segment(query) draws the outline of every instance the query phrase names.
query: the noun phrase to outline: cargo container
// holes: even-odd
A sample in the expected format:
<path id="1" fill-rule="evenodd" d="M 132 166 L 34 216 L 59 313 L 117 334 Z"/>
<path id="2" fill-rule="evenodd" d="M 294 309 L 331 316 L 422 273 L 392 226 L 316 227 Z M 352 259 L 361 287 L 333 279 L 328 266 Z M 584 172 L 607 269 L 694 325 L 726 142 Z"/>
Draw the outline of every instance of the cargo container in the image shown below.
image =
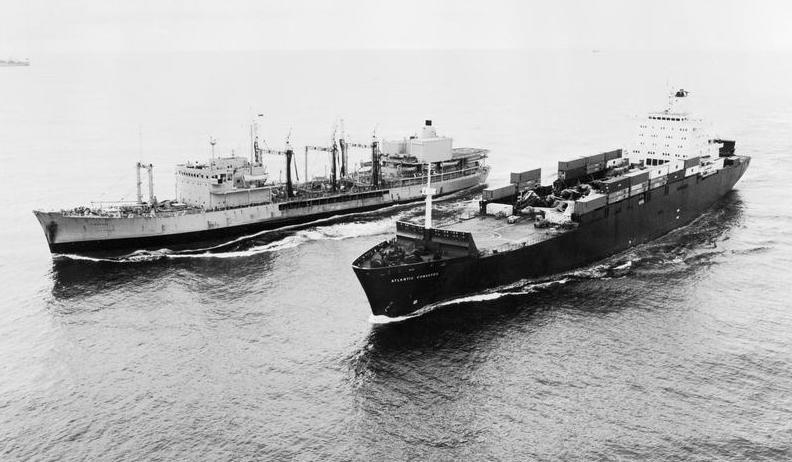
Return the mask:
<path id="1" fill-rule="evenodd" d="M 649 177 L 649 172 L 645 170 L 641 170 L 639 171 L 635 171 L 625 174 L 625 177 L 629 178 L 630 182 L 630 186 L 632 186 L 648 181 Z"/>
<path id="2" fill-rule="evenodd" d="M 628 188 L 630 185 L 630 179 L 623 176 L 619 176 L 621 177 L 616 177 L 605 180 L 602 181 L 603 189 L 606 193 L 611 193 Z"/>
<path id="3" fill-rule="evenodd" d="M 696 156 L 698 157 L 688 158 L 690 159 L 685 159 L 684 164 L 684 168 L 687 169 L 691 167 L 700 165 L 700 157 Z"/>
<path id="4" fill-rule="evenodd" d="M 605 169 L 605 163 L 603 162 L 599 162 L 601 163 L 591 164 L 587 165 L 586 170 L 587 174 L 592 174 L 597 172 L 602 171 Z"/>
<path id="5" fill-rule="evenodd" d="M 514 183 L 517 189 L 517 191 L 522 191 L 536 188 L 536 187 L 540 186 L 540 182 L 537 180 L 530 180 L 532 181 L 527 181 L 518 183 Z"/>
<path id="6" fill-rule="evenodd" d="M 587 175 L 586 167 L 584 164 L 582 167 L 566 170 L 559 170 L 558 175 L 559 179 L 570 181 L 575 180 L 579 178 Z"/>
<path id="7" fill-rule="evenodd" d="M 605 161 L 608 161 L 618 159 L 622 157 L 622 151 L 623 150 L 619 149 L 615 150 L 604 153 L 605 159 Z"/>
<path id="8" fill-rule="evenodd" d="M 508 184 L 510 185 L 503 186 L 496 188 L 487 188 L 483 190 L 482 195 L 482 200 L 497 200 L 513 196 L 515 195 L 517 190 L 515 184 Z"/>
<path id="9" fill-rule="evenodd" d="M 566 161 L 558 161 L 558 171 L 567 171 L 587 166 L 586 158 L 581 157 L 572 160 Z"/>
<path id="10" fill-rule="evenodd" d="M 626 199 L 629 195 L 627 190 L 622 190 L 617 192 L 611 193 L 607 195 L 607 203 L 610 204 Z"/>
<path id="11" fill-rule="evenodd" d="M 515 184 L 524 183 L 530 181 L 537 181 L 537 182 L 541 180 L 541 168 L 532 170 L 520 172 L 512 172 L 510 175 L 511 183 Z"/>
<path id="12" fill-rule="evenodd" d="M 716 139 L 712 141 L 715 143 L 721 144 L 721 147 L 719 147 L 719 157 L 729 157 L 734 155 L 735 149 L 735 141 L 729 140 Z"/>
<path id="13" fill-rule="evenodd" d="M 486 214 L 489 215 L 507 217 L 513 215 L 513 206 L 508 204 L 488 203 L 486 206 Z"/>
<path id="14" fill-rule="evenodd" d="M 685 169 L 685 177 L 696 175 L 701 172 L 700 171 L 700 166 L 696 165 Z"/>
<path id="15" fill-rule="evenodd" d="M 654 189 L 658 187 L 664 186 L 668 181 L 668 177 L 666 176 L 661 176 L 663 177 L 658 177 L 651 180 L 650 181 L 649 185 L 649 189 Z"/>
<path id="16" fill-rule="evenodd" d="M 606 162 L 605 153 L 599 153 L 601 154 L 596 154 L 584 157 L 586 158 L 586 164 L 589 165 L 601 163 L 602 163 Z"/>
<path id="17" fill-rule="evenodd" d="M 647 189 L 647 183 L 640 183 L 642 184 L 635 185 L 630 187 L 630 196 L 634 196 L 642 193 L 646 191 Z"/>
<path id="18" fill-rule="evenodd" d="M 574 213 L 580 214 L 587 213 L 598 208 L 604 207 L 607 203 L 607 197 L 605 194 L 595 193 L 590 193 L 590 194 L 579 199 L 575 202 Z"/>

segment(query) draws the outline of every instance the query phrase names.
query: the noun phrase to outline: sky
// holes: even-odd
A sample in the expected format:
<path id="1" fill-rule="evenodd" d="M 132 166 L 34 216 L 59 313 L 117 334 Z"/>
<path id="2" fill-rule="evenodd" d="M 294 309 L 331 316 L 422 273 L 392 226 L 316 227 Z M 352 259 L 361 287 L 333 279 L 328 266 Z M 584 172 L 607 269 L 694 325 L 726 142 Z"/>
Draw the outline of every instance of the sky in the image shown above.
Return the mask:
<path id="1" fill-rule="evenodd" d="M 41 53 L 98 52 L 150 52 L 324 49 L 481 49 L 620 50 L 697 50 L 792 51 L 792 2 L 785 1 L 631 0 L 581 1 L 565 0 L 544 2 L 497 0 L 463 2 L 446 0 L 340 0 L 336 1 L 202 0 L 74 0 L 68 1 L 0 0 L 0 56 L 26 56 Z"/>

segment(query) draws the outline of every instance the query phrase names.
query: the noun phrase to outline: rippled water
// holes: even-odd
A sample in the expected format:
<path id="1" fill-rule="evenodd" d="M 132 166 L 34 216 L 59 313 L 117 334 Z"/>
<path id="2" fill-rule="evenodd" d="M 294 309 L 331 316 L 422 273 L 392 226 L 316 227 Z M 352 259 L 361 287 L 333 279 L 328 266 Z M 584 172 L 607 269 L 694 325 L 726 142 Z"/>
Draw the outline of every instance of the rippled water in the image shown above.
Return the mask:
<path id="1" fill-rule="evenodd" d="M 747 56 L 487 53 L 315 53 L 281 54 L 42 58 L 29 68 L 0 72 L 0 148 L 5 174 L 0 257 L 0 458 L 4 460 L 164 459 L 433 460 L 530 459 L 778 460 L 792 458 L 792 276 L 792 208 L 788 204 L 792 126 L 792 91 L 785 87 L 790 65 L 786 56 Z M 421 316 L 394 322 L 373 318 L 349 265 L 356 256 L 393 232 L 395 220 L 421 215 L 422 206 L 404 206 L 275 231 L 191 251 L 138 252 L 119 258 L 51 257 L 30 209 L 125 195 L 134 188 L 132 164 L 141 156 L 157 165 L 157 194 L 167 198 L 176 161 L 207 156 L 207 132 L 243 153 L 249 107 L 266 106 L 273 140 L 293 126 L 297 143 L 320 143 L 337 115 L 343 115 L 349 131 L 366 137 L 375 123 L 379 132 L 398 137 L 430 116 L 460 144 L 492 147 L 493 182 L 502 181 L 511 169 L 545 166 L 575 149 L 606 149 L 621 143 L 633 124 L 628 116 L 659 107 L 667 78 L 693 88 L 704 113 L 754 161 L 735 190 L 697 221 L 658 240 L 581 269 L 541 280 L 527 280 L 431 307 Z M 441 201 L 435 218 L 448 220 L 475 207 L 475 191 Z M 329 77 L 316 69 L 339 61 L 350 63 Z"/>

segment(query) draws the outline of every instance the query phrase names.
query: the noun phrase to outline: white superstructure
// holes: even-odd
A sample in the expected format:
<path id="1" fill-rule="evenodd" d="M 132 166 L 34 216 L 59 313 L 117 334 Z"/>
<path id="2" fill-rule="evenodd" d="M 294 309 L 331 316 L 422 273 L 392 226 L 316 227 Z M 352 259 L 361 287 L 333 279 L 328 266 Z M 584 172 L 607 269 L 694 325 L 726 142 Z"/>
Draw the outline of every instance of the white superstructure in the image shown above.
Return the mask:
<path id="1" fill-rule="evenodd" d="M 260 163 L 251 164 L 247 158 L 235 156 L 236 157 L 221 157 L 205 163 L 189 163 L 176 165 L 176 183 L 177 201 L 187 205 L 207 209 L 234 207 L 271 202 L 273 194 L 273 185 L 267 185 L 268 176 L 265 169 Z"/>
<path id="2" fill-rule="evenodd" d="M 711 143 L 711 134 L 703 119 L 691 115 L 687 108 L 688 92 L 684 90 L 679 90 L 670 95 L 668 107 L 663 111 L 649 113 L 647 117 L 639 123 L 635 141 L 628 157 L 632 163 L 642 163 L 648 167 L 660 166 L 666 164 L 670 164 L 670 170 L 675 171 L 681 169 L 685 161 L 697 157 L 718 157 L 718 145 Z"/>
<path id="3" fill-rule="evenodd" d="M 417 161 L 422 163 L 433 162 L 439 162 L 452 159 L 453 138 L 448 137 L 438 136 L 431 120 L 427 120 L 419 135 L 412 136 L 399 141 L 393 141 L 383 140 L 381 149 L 383 154 L 387 156 L 406 156 L 415 157 Z"/>

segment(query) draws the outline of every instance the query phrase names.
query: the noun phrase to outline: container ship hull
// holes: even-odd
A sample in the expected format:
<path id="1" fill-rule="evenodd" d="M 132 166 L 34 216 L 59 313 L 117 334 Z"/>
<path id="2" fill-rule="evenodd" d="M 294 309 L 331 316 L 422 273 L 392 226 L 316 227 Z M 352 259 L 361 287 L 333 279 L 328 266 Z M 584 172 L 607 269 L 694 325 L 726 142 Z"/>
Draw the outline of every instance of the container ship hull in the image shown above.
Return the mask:
<path id="1" fill-rule="evenodd" d="M 578 216 L 579 226 L 549 239 L 503 252 L 494 252 L 486 256 L 472 255 L 413 264 L 374 268 L 362 266 L 360 262 L 376 251 L 376 247 L 359 258 L 353 268 L 369 300 L 373 314 L 394 317 L 409 315 L 424 306 L 523 279 L 542 277 L 580 267 L 636 245 L 650 241 L 694 220 L 731 190 L 750 164 L 750 157 L 741 157 L 742 161 L 707 176 L 696 175 L 687 177 Z"/>
<path id="2" fill-rule="evenodd" d="M 334 216 L 368 211 L 421 199 L 421 183 L 403 186 L 303 200 L 296 198 L 288 201 L 216 210 L 186 211 L 147 216 L 83 216 L 58 212 L 34 211 L 46 237 L 51 253 L 85 253 L 117 250 L 175 248 L 194 245 L 201 242 L 209 242 L 226 237 L 239 236 L 290 225 L 305 223 Z M 438 175 L 440 194 L 446 195 L 485 184 L 489 171 L 489 167 L 480 167 L 470 174 L 442 181 L 442 175 Z"/>

